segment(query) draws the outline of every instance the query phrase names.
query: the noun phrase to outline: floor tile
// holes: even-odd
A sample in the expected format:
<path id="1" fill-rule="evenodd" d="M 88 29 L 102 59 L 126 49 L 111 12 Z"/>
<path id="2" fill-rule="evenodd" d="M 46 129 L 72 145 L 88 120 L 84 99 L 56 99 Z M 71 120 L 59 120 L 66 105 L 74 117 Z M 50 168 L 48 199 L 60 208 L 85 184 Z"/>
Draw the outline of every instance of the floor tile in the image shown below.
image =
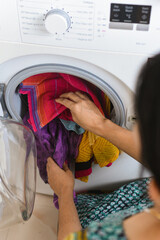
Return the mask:
<path id="1" fill-rule="evenodd" d="M 1 231 L 0 232 L 0 240 L 29 240 L 27 239 L 33 240 L 31 239 L 38 240 L 45 240 L 43 239 L 52 240 L 56 240 L 57 230 L 58 214 L 58 210 L 54 207 L 53 202 L 53 198 L 54 197 L 45 195 L 37 194 L 36 197 L 34 210 L 32 216 L 29 221 L 23 223 L 17 224 L 5 230 Z"/>

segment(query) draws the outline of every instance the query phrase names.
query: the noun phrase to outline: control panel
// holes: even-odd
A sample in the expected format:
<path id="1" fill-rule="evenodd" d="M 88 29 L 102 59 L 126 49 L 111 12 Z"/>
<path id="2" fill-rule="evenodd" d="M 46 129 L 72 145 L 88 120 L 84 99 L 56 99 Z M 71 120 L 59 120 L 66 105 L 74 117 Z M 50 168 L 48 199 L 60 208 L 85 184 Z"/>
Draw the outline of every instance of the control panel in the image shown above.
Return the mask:
<path id="1" fill-rule="evenodd" d="M 160 40 L 160 2 L 157 0 L 126 0 L 122 1 L 112 0 L 58 0 L 12 0 L 15 4 L 14 8 L 3 9 L 4 3 L 10 0 L 2 0 L 3 5 L 0 4 L 1 13 L 0 20 L 6 18 L 11 27 L 13 25 L 15 20 L 15 27 L 19 33 L 19 38 L 21 42 L 26 43 L 39 44 L 60 47 L 75 48 L 95 50 L 108 51 L 130 52 L 137 53 L 150 53 L 157 52 L 160 48 L 159 44 Z M 0 40 L 2 35 L 4 40 L 4 33 L 7 35 L 6 40 L 14 38 L 13 34 L 9 34 L 10 29 L 6 29 L 1 35 L 1 27 L 0 29 Z M 11 18 L 13 11 L 15 11 L 15 16 Z"/>
<path id="2" fill-rule="evenodd" d="M 110 17 L 110 22 L 118 22 L 129 23 L 144 24 L 148 24 L 150 23 L 151 11 L 152 6 L 150 5 L 139 5 L 123 4 L 119 4 L 115 3 L 114 5 L 112 2 L 111 6 Z"/>
<path id="3" fill-rule="evenodd" d="M 95 23 L 94 25 L 95 17 L 95 1 L 88 1 L 81 0 L 77 1 L 71 0 L 66 1 L 64 0 L 37 0 L 31 1 L 23 0 L 19 0 L 18 8 L 22 39 L 26 40 L 33 39 L 38 43 L 46 43 L 46 41 L 51 45 L 55 42 L 59 43 L 64 41 L 68 44 L 73 46 L 73 42 L 77 41 L 77 43 L 83 41 L 88 42 L 92 42 L 94 38 L 95 32 Z"/>

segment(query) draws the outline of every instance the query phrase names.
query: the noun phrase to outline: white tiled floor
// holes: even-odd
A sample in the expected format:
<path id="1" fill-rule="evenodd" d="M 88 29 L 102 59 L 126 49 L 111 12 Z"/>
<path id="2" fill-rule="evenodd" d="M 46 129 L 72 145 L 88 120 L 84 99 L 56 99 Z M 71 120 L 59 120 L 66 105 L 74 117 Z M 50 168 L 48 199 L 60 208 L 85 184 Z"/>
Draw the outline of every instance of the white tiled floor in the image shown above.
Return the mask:
<path id="1" fill-rule="evenodd" d="M 32 216 L 29 221 L 15 225 L 5 230 L 1 231 L 0 232 L 0 240 L 47 240 L 56 240 L 57 225 L 58 215 L 58 211 L 54 206 L 53 201 L 53 197 L 45 195 L 37 194 L 36 197 L 34 210 Z"/>

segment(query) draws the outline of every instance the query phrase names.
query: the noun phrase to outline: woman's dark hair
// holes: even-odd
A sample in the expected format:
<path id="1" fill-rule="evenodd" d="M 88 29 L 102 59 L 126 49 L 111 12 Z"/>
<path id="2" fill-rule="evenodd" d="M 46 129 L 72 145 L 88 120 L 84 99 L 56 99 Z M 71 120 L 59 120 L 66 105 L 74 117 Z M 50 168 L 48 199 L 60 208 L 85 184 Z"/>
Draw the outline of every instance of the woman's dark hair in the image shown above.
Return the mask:
<path id="1" fill-rule="evenodd" d="M 157 184 L 160 189 L 160 54 L 158 54 L 147 62 L 147 63 L 143 68 L 139 76 L 137 84 L 137 92 L 135 101 L 136 103 L 136 109 L 139 127 L 142 146 L 141 155 L 143 163 L 148 166 L 151 171 L 154 175 Z"/>

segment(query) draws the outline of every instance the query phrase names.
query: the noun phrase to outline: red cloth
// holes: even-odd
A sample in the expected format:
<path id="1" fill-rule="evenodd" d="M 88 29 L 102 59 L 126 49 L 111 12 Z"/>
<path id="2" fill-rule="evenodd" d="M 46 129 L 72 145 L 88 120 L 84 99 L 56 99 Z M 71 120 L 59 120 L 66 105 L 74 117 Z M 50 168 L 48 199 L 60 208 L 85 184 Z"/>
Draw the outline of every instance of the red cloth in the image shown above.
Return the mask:
<path id="1" fill-rule="evenodd" d="M 94 91 L 89 87 L 87 86 L 87 82 L 77 77 L 70 75 L 66 74 L 52 73 L 45 73 L 41 74 L 35 75 L 24 80 L 20 85 L 19 89 L 19 93 L 28 95 L 29 112 L 30 118 L 29 120 L 32 126 L 34 131 L 36 131 L 44 126 L 52 120 L 58 116 L 60 118 L 66 120 L 73 120 L 69 109 L 66 109 L 66 107 L 56 102 L 55 99 L 59 97 L 62 93 L 79 91 L 87 93 L 102 113 L 103 115 L 103 111 L 100 103 L 96 96 L 97 94 L 94 86 Z M 97 87 L 98 93 L 100 91 Z M 91 86 L 91 84 L 88 85 Z"/>

